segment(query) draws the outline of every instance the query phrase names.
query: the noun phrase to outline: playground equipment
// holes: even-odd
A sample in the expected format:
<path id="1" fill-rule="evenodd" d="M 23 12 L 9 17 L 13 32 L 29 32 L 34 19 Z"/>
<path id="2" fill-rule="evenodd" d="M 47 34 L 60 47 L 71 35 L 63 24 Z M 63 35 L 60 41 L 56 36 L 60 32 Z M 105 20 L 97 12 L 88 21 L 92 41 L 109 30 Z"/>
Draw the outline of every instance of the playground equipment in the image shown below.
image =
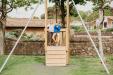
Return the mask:
<path id="1" fill-rule="evenodd" d="M 48 46 L 47 42 L 48 44 L 47 34 L 48 36 L 47 25 L 47 19 L 48 21 L 47 17 L 48 19 L 47 12 L 47 8 L 48 0 L 45 0 L 45 45 L 46 59 L 46 65 L 49 66 L 66 66 L 69 62 L 69 0 L 67 0 L 67 21 L 66 28 L 62 29 L 61 32 L 65 32 L 65 36 L 66 34 L 65 39 L 66 37 L 65 41 L 67 43 L 63 46 Z M 99 53 L 99 52 L 94 42 L 91 37 L 91 36 L 88 31 L 82 18 L 78 10 L 77 9 L 77 8 L 73 0 L 71 1 L 73 2 L 75 9 L 76 9 L 78 14 L 85 29 L 88 35 L 90 40 L 91 40 L 91 42 L 95 49 L 102 63 L 102 64 L 104 67 L 108 75 L 110 74 L 108 69 L 100 54 Z M 38 5 L 37 5 L 28 22 L 25 26 L 25 27 L 22 32 L 15 44 L 8 56 L 4 62 L 0 69 L 0 73 L 1 73 L 8 61 L 10 57 L 14 51 L 17 45 L 26 29 L 30 22 L 33 17 L 33 16 L 35 13 L 38 7 Z"/>
<path id="2" fill-rule="evenodd" d="M 87 27 L 86 27 L 84 22 L 80 14 L 80 13 L 77 8 L 73 0 L 71 1 L 73 2 L 75 9 L 76 9 L 82 23 L 86 31 L 86 33 L 87 33 L 92 44 L 97 53 L 98 57 L 99 57 L 101 62 L 102 62 L 102 66 L 103 64 L 105 71 L 106 69 L 107 74 L 110 75 L 110 73 L 102 57 L 99 52 L 99 51 L 96 46 L 92 38 L 91 37 L 91 36 L 88 30 L 87 31 Z"/>
<path id="3" fill-rule="evenodd" d="M 61 44 L 58 46 L 51 46 L 53 45 L 48 46 L 48 41 L 50 41 L 46 38 L 48 38 L 48 32 L 47 28 L 48 22 L 48 14 L 47 13 L 48 9 L 47 11 L 48 4 L 48 0 L 45 0 L 45 50 L 46 54 L 45 52 L 46 58 L 46 63 L 44 63 L 48 66 L 66 66 L 69 62 L 69 0 L 67 0 L 67 20 L 66 27 L 62 29 L 61 30 L 60 34 L 62 34 L 59 36 L 63 36 L 61 35 L 65 34 L 65 37 L 62 37 L 63 38 L 59 40 L 63 40 L 61 41 L 66 43 L 62 46 Z"/>

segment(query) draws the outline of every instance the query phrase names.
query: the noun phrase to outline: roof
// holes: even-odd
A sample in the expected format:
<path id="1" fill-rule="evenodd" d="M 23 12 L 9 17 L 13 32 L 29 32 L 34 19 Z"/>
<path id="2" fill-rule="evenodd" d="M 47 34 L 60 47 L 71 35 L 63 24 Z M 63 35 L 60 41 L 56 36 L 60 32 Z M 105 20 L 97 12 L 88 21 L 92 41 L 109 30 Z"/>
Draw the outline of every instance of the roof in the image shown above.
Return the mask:
<path id="1" fill-rule="evenodd" d="M 103 16 L 105 17 L 104 21 L 112 20 L 113 22 L 113 16 Z M 97 24 L 95 24 L 96 22 L 96 20 L 94 20 L 90 22 L 85 23 L 88 25 L 89 25 L 93 26 Z"/>
<path id="2" fill-rule="evenodd" d="M 108 18 L 113 20 L 113 16 L 105 16 L 105 18 Z"/>
<path id="3" fill-rule="evenodd" d="M 27 18 L 7 18 L 6 27 L 25 27 L 25 26 L 29 19 Z M 38 20 L 40 19 L 32 19 L 29 24 L 28 27 L 45 27 L 45 20 L 44 19 Z M 55 19 L 52 19 L 48 20 L 48 23 L 52 22 L 50 21 L 54 22 L 57 21 Z"/>

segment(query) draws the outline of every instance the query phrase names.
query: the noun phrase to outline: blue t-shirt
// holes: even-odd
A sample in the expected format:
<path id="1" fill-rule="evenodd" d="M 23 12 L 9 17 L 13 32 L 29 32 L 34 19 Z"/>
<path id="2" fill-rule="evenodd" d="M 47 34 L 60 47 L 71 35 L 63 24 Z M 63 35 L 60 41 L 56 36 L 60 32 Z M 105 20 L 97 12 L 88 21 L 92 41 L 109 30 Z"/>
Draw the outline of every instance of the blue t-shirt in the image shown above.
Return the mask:
<path id="1" fill-rule="evenodd" d="M 59 24 L 54 26 L 54 31 L 55 33 L 59 33 L 61 29 L 61 26 Z"/>

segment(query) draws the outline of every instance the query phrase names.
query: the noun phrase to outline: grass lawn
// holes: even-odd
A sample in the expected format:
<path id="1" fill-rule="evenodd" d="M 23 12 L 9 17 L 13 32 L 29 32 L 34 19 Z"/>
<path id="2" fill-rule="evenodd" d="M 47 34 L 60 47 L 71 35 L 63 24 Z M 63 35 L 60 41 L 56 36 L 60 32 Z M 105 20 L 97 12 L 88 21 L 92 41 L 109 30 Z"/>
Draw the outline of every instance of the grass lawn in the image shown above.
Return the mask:
<path id="1" fill-rule="evenodd" d="M 44 56 L 12 56 L 5 68 L 0 75 L 107 75 L 103 67 L 98 58 L 99 57 L 89 57 L 75 56 L 71 57 L 70 65 L 69 65 L 65 67 L 48 67 L 44 65 Z M 107 66 L 109 67 L 111 74 L 112 75 L 113 73 L 113 56 L 107 56 Z M 0 67 L 1 65 L 5 59 L 7 57 L 5 56 L 0 56 Z"/>

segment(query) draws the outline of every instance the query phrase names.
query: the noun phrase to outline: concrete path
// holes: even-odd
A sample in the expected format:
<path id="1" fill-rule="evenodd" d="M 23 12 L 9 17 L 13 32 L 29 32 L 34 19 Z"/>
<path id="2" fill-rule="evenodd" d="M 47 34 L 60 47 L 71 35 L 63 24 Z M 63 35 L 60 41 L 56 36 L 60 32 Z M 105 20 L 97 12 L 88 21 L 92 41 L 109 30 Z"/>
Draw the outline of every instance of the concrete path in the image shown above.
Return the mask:
<path id="1" fill-rule="evenodd" d="M 13 69 L 10 69 L 9 70 L 9 73 L 7 69 L 7 72 L 3 72 L 3 75 L 71 75 L 70 72 L 73 68 L 72 65 L 67 66 L 63 67 L 48 67 L 42 64 L 21 64 L 21 65 L 14 67 L 9 67 Z M 10 72 L 11 71 L 13 70 L 13 74 L 12 72 Z M 19 68 L 21 69 L 16 69 Z"/>

